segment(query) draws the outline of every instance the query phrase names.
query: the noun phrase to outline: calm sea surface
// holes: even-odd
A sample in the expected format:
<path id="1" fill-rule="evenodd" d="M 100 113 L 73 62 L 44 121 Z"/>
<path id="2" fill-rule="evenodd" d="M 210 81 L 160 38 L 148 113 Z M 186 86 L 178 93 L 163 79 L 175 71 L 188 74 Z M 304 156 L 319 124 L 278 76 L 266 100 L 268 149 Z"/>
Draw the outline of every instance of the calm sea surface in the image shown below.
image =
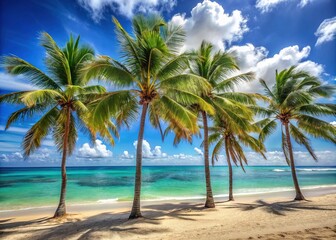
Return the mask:
<path id="1" fill-rule="evenodd" d="M 60 186 L 60 168 L 0 168 L 0 210 L 4 210 L 43 206 L 53 206 L 58 204 Z M 135 167 L 68 167 L 67 204 L 73 204 L 93 202 L 101 203 L 117 201 L 132 201 Z M 158 166 L 154 167 L 143 167 L 142 199 L 152 200 L 167 199 L 184 199 L 201 197 L 205 194 L 204 169 L 200 166 Z M 262 192 L 278 191 L 292 189 L 292 181 L 289 167 L 268 166 L 264 167 L 246 167 L 246 174 L 239 168 L 234 168 L 234 194 L 244 194 Z M 329 185 L 336 185 L 336 167 L 298 167 L 298 177 L 302 187 L 313 187 Z M 227 195 L 228 187 L 228 180 L 227 167 L 212 167 L 211 171 L 213 190 L 215 195 L 223 196 Z"/>

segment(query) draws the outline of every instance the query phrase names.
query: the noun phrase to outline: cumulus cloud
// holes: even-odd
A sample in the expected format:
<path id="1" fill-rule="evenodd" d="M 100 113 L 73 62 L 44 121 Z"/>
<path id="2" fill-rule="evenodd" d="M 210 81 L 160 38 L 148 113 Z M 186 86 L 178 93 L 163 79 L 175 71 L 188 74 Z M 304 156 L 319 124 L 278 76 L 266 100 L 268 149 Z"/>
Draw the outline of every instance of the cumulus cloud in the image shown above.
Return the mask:
<path id="1" fill-rule="evenodd" d="M 330 124 L 336 127 L 336 121 L 332 121 L 331 123 L 330 121 Z"/>
<path id="2" fill-rule="evenodd" d="M 256 4 L 256 8 L 262 12 L 263 13 L 271 11 L 274 8 L 281 3 L 286 2 L 288 2 L 288 0 L 257 0 Z"/>
<path id="3" fill-rule="evenodd" d="M 253 44 L 249 43 L 243 46 L 233 46 L 228 50 L 231 52 L 235 55 L 238 62 L 239 62 L 239 66 L 241 70 L 247 71 L 252 70 L 253 67 L 257 65 L 257 63 L 266 58 L 268 54 L 268 50 L 264 47 L 255 47 Z"/>
<path id="4" fill-rule="evenodd" d="M 318 38 L 316 43 L 315 45 L 317 46 L 322 44 L 323 43 L 331 41 L 335 39 L 336 33 L 336 17 L 332 17 L 334 18 L 326 19 L 320 24 L 320 25 L 315 33 L 315 34 Z"/>
<path id="5" fill-rule="evenodd" d="M 296 165 L 299 166 L 331 166 L 335 164 L 336 158 L 334 152 L 329 150 L 323 151 L 315 151 L 318 158 L 318 162 L 314 161 L 308 152 L 304 151 L 295 151 L 293 152 Z M 284 155 L 282 151 L 270 151 L 265 154 L 268 160 L 265 160 L 261 155 L 254 152 L 246 152 L 245 154 L 247 158 L 249 166 L 260 165 L 267 165 L 271 166 L 282 165 L 287 165 Z M 219 158 L 218 165 L 226 165 L 225 155 L 220 155 Z"/>
<path id="6" fill-rule="evenodd" d="M 188 155 L 181 153 L 179 154 L 174 154 L 173 157 L 177 159 L 183 159 L 192 158 L 192 155 Z"/>
<path id="7" fill-rule="evenodd" d="M 92 147 L 87 143 L 83 144 L 81 148 L 79 149 L 78 154 L 81 157 L 88 157 L 99 158 L 110 157 L 112 156 L 112 152 L 111 151 L 107 149 L 106 145 L 103 144 L 101 140 L 97 139 L 95 142 L 94 146 Z"/>
<path id="8" fill-rule="evenodd" d="M 144 140 L 143 139 L 142 150 L 142 154 L 143 158 L 163 158 L 167 157 L 167 154 L 163 152 L 162 153 L 161 146 L 155 146 L 153 150 L 151 150 L 151 147 L 148 141 Z M 135 141 L 133 144 L 136 150 L 138 141 Z"/>
<path id="9" fill-rule="evenodd" d="M 142 13 L 146 13 L 161 12 L 162 10 L 169 11 L 176 5 L 176 0 L 77 0 L 78 3 L 90 13 L 94 21 L 99 22 L 103 17 L 104 12 L 108 9 L 110 9 L 120 14 L 129 18 L 133 17 L 134 14 L 139 12 Z"/>
<path id="10" fill-rule="evenodd" d="M 267 57 L 268 51 L 263 47 L 256 47 L 251 44 L 247 44 L 246 46 L 234 46 L 230 48 L 230 51 L 233 51 L 236 56 L 238 62 L 242 72 L 251 71 L 256 72 L 256 78 L 259 79 L 260 78 L 265 80 L 267 84 L 273 85 L 275 81 L 275 70 L 281 71 L 291 66 L 296 65 L 299 70 L 304 70 L 315 76 L 320 76 L 323 72 L 323 66 L 317 63 L 310 61 L 302 61 L 309 56 L 311 48 L 308 45 L 300 50 L 299 46 L 290 46 L 280 50 L 278 53 L 271 57 Z M 250 83 L 246 83 L 242 85 L 240 91 L 260 91 L 260 85 L 258 81 L 255 81 Z"/>
<path id="11" fill-rule="evenodd" d="M 21 153 L 19 152 L 14 152 L 16 153 L 6 154 L 2 154 L 0 158 L 1 161 L 4 162 L 15 162 L 23 159 L 23 157 Z"/>
<path id="12" fill-rule="evenodd" d="M 35 86 L 23 80 L 25 80 L 26 79 L 19 75 L 20 76 L 15 76 L 7 73 L 1 72 L 0 73 L 0 88 L 4 90 L 17 91 L 34 90 L 38 88 Z"/>
<path id="13" fill-rule="evenodd" d="M 198 48 L 203 40 L 213 43 L 218 49 L 225 49 L 225 43 L 229 44 L 242 38 L 243 34 L 248 31 L 247 23 L 247 19 L 243 17 L 242 13 L 238 10 L 234 10 L 231 14 L 225 12 L 223 6 L 214 1 L 205 0 L 201 3 L 198 3 L 191 11 L 191 16 L 187 18 L 185 13 L 175 15 L 171 20 L 172 23 L 183 26 L 187 35 L 185 45 L 182 50 Z"/>
<path id="14" fill-rule="evenodd" d="M 128 159 L 132 159 L 133 157 L 133 155 L 130 155 L 128 151 L 124 151 L 122 155 L 121 154 L 121 158 Z"/>
<path id="15" fill-rule="evenodd" d="M 41 148 L 29 156 L 26 160 L 27 163 L 36 162 L 40 163 L 43 162 L 49 162 L 49 159 L 50 161 L 52 151 L 50 149 L 46 148 Z M 1 154 L 0 159 L 0 161 L 6 163 L 12 163 L 19 162 L 24 160 L 22 153 L 18 152 L 13 152 L 15 153 Z"/>
<path id="16" fill-rule="evenodd" d="M 196 151 L 198 155 L 202 155 L 203 157 L 203 151 L 200 149 L 196 147 L 193 149 Z"/>
<path id="17" fill-rule="evenodd" d="M 295 3 L 296 1 L 298 7 L 302 8 L 311 3 L 317 0 L 257 0 L 256 5 L 255 5 L 257 9 L 261 11 L 263 13 L 270 12 L 279 5 L 285 3 Z"/>

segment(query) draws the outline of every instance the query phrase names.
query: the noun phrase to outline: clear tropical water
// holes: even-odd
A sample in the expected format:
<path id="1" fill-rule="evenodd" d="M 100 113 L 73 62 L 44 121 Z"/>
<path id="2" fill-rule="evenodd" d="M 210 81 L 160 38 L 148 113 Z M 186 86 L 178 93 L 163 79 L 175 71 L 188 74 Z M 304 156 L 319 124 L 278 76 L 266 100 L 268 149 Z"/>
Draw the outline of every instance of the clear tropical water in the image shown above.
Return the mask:
<path id="1" fill-rule="evenodd" d="M 60 168 L 0 168 L 0 210 L 18 209 L 22 208 L 44 206 L 53 206 L 58 203 L 60 186 Z M 67 199 L 68 204 L 89 203 L 96 202 L 100 203 L 118 201 L 132 201 L 135 167 L 68 167 L 67 172 L 68 176 Z M 203 166 L 157 166 L 155 167 L 143 167 L 142 199 L 152 200 L 161 199 L 184 199 L 200 197 L 204 196 L 205 188 Z M 246 174 L 239 168 L 234 168 L 234 193 L 238 194 L 277 191 L 292 189 L 292 181 L 289 167 L 279 167 L 271 166 L 246 167 Z M 336 167 L 298 167 L 298 174 L 299 180 L 302 187 L 309 187 L 336 184 Z M 228 185 L 227 167 L 211 167 L 213 191 L 215 195 L 226 196 Z"/>

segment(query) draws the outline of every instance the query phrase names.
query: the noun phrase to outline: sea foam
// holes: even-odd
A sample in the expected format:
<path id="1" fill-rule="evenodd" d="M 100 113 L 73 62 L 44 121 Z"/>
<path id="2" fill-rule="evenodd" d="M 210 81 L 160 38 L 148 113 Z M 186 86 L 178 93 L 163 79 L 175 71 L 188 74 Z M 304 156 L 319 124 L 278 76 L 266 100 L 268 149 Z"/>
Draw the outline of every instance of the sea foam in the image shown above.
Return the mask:
<path id="1" fill-rule="evenodd" d="M 97 201 L 97 203 L 104 204 L 110 203 L 114 203 L 118 201 L 118 198 L 113 198 L 111 199 L 101 199 Z"/>

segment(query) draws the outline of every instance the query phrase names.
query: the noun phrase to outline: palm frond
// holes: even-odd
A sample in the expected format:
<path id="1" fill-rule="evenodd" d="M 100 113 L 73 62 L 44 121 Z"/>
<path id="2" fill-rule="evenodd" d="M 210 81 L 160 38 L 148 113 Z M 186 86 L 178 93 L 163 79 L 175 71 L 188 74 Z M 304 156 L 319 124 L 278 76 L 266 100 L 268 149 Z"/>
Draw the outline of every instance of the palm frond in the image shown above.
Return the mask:
<path id="1" fill-rule="evenodd" d="M 1 66 L 5 68 L 8 72 L 14 75 L 22 75 L 24 76 L 34 85 L 41 88 L 47 88 L 56 90 L 60 90 L 61 88 L 54 80 L 44 73 L 42 71 L 31 64 L 20 58 L 15 56 L 6 56 L 1 59 Z"/>
<path id="2" fill-rule="evenodd" d="M 295 141 L 301 145 L 305 146 L 305 147 L 308 151 L 315 161 L 317 161 L 317 157 L 312 148 L 310 144 L 310 142 L 308 138 L 296 127 L 292 124 L 290 124 L 290 134 L 294 137 Z"/>
<path id="3" fill-rule="evenodd" d="M 24 151 L 24 156 L 27 157 L 39 147 L 40 147 L 42 139 L 47 136 L 47 135 L 53 127 L 54 128 L 57 119 L 59 114 L 59 110 L 55 107 L 54 107 L 41 117 L 28 131 L 24 137 L 23 143 L 22 144 Z"/>

